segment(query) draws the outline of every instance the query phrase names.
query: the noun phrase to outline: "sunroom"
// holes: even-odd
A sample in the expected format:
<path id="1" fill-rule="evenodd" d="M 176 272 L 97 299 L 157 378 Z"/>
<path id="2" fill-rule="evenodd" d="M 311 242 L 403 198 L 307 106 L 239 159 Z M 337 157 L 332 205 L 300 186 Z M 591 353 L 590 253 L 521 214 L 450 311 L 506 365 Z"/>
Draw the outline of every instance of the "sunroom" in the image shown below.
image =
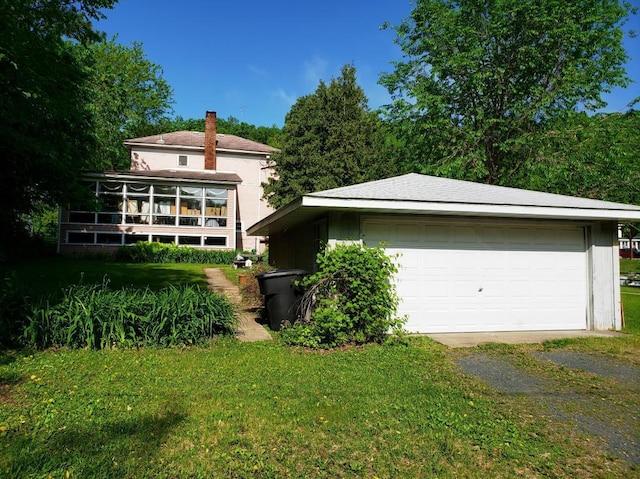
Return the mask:
<path id="1" fill-rule="evenodd" d="M 60 212 L 59 253 L 110 252 L 121 246 L 144 241 L 168 243 L 199 248 L 222 249 L 235 249 L 237 230 L 236 212 L 237 198 L 237 186 L 241 181 L 237 175 L 228 173 L 191 172 L 165 170 L 161 171 L 92 173 L 85 175 L 86 185 L 95 201 L 88 201 L 82 206 L 76 205 Z"/>

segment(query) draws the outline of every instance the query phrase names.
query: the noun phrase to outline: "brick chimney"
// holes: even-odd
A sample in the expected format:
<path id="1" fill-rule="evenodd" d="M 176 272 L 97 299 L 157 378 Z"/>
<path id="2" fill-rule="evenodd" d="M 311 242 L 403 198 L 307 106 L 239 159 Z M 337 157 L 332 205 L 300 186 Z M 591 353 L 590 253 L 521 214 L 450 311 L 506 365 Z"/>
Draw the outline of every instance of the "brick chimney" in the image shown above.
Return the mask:
<path id="1" fill-rule="evenodd" d="M 211 111 L 207 111 L 205 121 L 204 161 L 204 166 L 205 170 L 216 170 L 217 166 L 216 157 L 216 112 Z"/>

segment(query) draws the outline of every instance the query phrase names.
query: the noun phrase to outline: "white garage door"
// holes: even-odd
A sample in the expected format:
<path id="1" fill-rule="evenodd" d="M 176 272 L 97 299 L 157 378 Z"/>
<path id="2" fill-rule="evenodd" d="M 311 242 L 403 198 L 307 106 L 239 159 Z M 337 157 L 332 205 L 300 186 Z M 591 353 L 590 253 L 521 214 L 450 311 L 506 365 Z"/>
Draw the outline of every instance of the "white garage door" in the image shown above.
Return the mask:
<path id="1" fill-rule="evenodd" d="M 372 246 L 384 241 L 387 252 L 399 255 L 397 261 L 400 268 L 397 278 L 397 292 L 401 299 L 398 314 L 408 316 L 407 330 L 414 332 L 465 332 L 586 329 L 587 279 L 584 228 L 571 226 L 566 227 L 494 224 L 435 223 L 412 220 L 364 220 L 363 226 L 365 243 Z"/>

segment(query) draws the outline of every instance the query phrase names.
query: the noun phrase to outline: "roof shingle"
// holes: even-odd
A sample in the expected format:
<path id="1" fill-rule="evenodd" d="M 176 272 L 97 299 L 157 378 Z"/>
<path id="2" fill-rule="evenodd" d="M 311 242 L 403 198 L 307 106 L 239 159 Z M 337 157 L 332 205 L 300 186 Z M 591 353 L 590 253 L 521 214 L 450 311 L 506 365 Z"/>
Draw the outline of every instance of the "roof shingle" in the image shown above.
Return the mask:
<path id="1" fill-rule="evenodd" d="M 307 195 L 312 197 L 342 199 L 358 199 L 392 201 L 408 201 L 438 203 L 453 203 L 487 205 L 529 206 L 544 207 L 629 210 L 634 211 L 640 210 L 637 206 L 590 199 L 498 186 L 430 176 L 413 173 L 390 178 L 312 193 Z"/>
<path id="2" fill-rule="evenodd" d="M 175 132 L 167 133 L 125 140 L 125 145 L 142 144 L 150 145 L 179 146 L 197 148 L 204 148 L 205 133 L 192 131 L 177 131 Z M 216 133 L 217 149 L 222 149 L 268 153 L 279 151 L 275 148 L 267 145 L 230 134 L 224 134 Z"/>

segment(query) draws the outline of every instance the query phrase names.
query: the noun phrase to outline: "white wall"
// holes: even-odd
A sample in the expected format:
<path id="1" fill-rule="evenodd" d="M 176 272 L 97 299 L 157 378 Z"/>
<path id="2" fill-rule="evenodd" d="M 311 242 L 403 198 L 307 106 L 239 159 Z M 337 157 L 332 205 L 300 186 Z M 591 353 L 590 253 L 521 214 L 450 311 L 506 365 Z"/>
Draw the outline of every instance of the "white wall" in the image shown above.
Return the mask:
<path id="1" fill-rule="evenodd" d="M 620 330 L 622 325 L 619 271 L 619 258 L 617 246 L 618 241 L 617 226 L 616 222 L 596 222 L 588 229 L 587 240 L 591 289 L 591 302 L 590 313 L 588 317 L 588 329 L 597 330 Z"/>

